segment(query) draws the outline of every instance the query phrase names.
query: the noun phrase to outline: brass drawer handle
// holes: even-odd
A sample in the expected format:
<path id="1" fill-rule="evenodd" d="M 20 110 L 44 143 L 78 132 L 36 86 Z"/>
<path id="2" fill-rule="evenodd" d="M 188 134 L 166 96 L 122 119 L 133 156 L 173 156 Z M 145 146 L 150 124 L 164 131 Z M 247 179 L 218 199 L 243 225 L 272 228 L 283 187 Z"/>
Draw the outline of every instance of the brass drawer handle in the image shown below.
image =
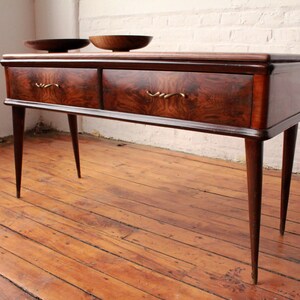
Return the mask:
<path id="1" fill-rule="evenodd" d="M 166 94 L 164 95 L 164 99 L 165 99 L 169 98 L 173 96 L 178 96 L 176 95 L 183 97 L 181 98 L 185 98 L 187 96 L 183 93 L 169 93 L 171 94 Z"/>
<path id="2" fill-rule="evenodd" d="M 35 86 L 39 88 L 48 88 L 52 86 L 54 86 L 58 88 L 60 88 L 60 85 L 56 83 L 52 84 L 39 83 L 35 83 Z"/>
<path id="3" fill-rule="evenodd" d="M 183 93 L 170 93 L 168 94 L 159 92 L 153 93 L 147 90 L 146 91 L 147 95 L 149 95 L 151 97 L 158 97 L 162 98 L 167 99 L 173 96 L 180 96 L 184 98 L 187 96 Z"/>

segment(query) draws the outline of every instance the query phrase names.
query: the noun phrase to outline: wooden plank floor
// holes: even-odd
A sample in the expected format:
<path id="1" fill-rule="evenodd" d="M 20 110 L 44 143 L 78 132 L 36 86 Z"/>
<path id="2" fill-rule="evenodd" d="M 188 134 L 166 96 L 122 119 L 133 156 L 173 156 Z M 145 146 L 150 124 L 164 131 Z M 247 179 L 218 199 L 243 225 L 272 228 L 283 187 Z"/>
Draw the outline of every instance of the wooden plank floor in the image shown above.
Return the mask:
<path id="1" fill-rule="evenodd" d="M 280 172 L 272 170 L 265 170 L 263 197 L 259 284 L 255 287 L 251 282 L 246 179 L 244 165 L 194 156 L 160 149 L 83 136 L 79 136 L 83 179 L 77 179 L 69 136 L 54 134 L 25 138 L 22 199 L 15 199 L 13 148 L 10 143 L 0 145 L 0 299 L 18 300 L 23 299 L 106 299 L 121 300 L 150 299 L 300 299 L 300 175 L 293 176 L 286 234 L 282 238 L 278 232 L 279 218 Z"/>

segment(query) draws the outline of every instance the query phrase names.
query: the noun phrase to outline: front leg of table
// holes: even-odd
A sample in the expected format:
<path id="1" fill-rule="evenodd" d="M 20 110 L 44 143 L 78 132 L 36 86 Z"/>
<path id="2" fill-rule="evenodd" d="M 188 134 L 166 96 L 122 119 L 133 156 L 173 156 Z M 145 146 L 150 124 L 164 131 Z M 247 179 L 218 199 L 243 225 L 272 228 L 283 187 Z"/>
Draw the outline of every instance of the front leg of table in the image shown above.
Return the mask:
<path id="1" fill-rule="evenodd" d="M 258 264 L 259 246 L 260 230 L 261 208 L 262 189 L 263 151 L 263 141 L 251 139 L 245 139 L 247 172 L 248 192 L 249 218 L 250 232 L 251 253 L 252 267 L 252 275 L 253 283 L 257 285 L 258 275 Z"/>
<path id="2" fill-rule="evenodd" d="M 16 185 L 16 194 L 17 198 L 20 198 L 21 183 L 22 171 L 23 146 L 24 134 L 25 112 L 25 107 L 19 107 L 13 106 L 12 108 L 13 124 L 14 146 L 15 165 Z"/>
<path id="3" fill-rule="evenodd" d="M 292 173 L 294 157 L 296 141 L 298 129 L 298 123 L 284 132 L 283 152 L 282 169 L 281 195 L 281 202 L 280 225 L 280 232 L 282 236 L 284 234 L 286 221 L 287 213 L 289 198 L 290 188 Z"/>

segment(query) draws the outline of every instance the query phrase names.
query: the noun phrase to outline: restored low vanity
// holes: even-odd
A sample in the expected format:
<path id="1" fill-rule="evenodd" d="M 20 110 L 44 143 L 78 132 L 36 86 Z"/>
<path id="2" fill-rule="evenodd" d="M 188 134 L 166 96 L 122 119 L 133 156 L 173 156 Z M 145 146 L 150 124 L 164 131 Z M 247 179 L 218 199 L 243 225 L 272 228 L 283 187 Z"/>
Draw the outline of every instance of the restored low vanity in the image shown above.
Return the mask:
<path id="1" fill-rule="evenodd" d="M 250 234 L 252 262 L 252 282 L 257 283 L 262 186 L 263 142 L 284 131 L 284 141 L 282 175 L 281 212 L 280 233 L 284 234 L 298 122 L 300 118 L 300 55 L 237 54 L 221 53 L 123 53 L 80 53 L 4 55 L 1 62 L 5 69 L 7 88 L 7 97 L 4 104 L 12 105 L 14 134 L 17 197 L 20 197 L 25 108 L 34 108 L 65 112 L 68 116 L 78 174 L 80 178 L 80 167 L 77 132 L 77 115 L 83 115 L 218 134 L 245 138 L 248 186 Z"/>

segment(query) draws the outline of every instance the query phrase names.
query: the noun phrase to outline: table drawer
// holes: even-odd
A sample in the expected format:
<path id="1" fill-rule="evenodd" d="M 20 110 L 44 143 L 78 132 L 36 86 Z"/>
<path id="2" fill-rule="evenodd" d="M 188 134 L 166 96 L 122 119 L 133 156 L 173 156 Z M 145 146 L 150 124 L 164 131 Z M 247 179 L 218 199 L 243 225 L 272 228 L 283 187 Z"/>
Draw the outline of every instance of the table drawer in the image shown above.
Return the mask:
<path id="1" fill-rule="evenodd" d="M 99 108 L 100 106 L 98 92 L 98 74 L 97 69 L 82 69 L 66 68 L 62 69 L 56 68 L 24 68 L 12 67 L 7 69 L 8 95 L 10 98 L 30 101 L 50 103 L 91 108 Z"/>
<path id="2" fill-rule="evenodd" d="M 248 127 L 250 127 L 252 101 L 252 88 L 253 82 L 252 75 L 211 73 L 181 72 L 159 71 L 117 70 L 105 69 L 102 76 L 103 80 L 102 84 L 103 88 L 103 101 L 104 109 L 116 111 L 142 114 L 219 124 Z"/>

